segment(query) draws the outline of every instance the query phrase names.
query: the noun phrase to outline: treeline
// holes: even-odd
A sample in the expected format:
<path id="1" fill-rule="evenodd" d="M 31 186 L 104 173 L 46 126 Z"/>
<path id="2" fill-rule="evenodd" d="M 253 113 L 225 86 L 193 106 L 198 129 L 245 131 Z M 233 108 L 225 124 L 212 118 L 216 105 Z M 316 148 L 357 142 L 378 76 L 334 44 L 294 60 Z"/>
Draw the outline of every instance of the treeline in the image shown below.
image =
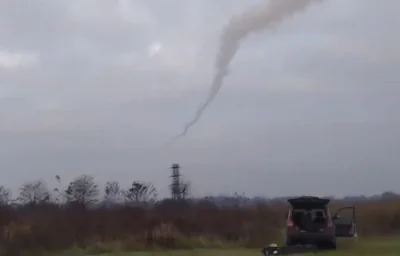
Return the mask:
<path id="1" fill-rule="evenodd" d="M 19 205 L 32 206 L 46 203 L 60 204 L 80 204 L 90 208 L 98 206 L 100 204 L 115 205 L 123 203 L 134 205 L 139 205 L 153 203 L 157 201 L 157 189 L 150 183 L 134 181 L 129 188 L 125 189 L 121 188 L 118 182 L 114 181 L 107 182 L 103 189 L 99 188 L 92 176 L 82 175 L 69 182 L 66 188 L 61 188 L 61 180 L 60 176 L 56 176 L 55 178 L 59 185 L 54 188 L 49 188 L 44 181 L 34 181 L 25 183 L 20 187 L 18 195 L 13 197 L 10 189 L 0 185 L 0 205 Z M 101 194 L 105 194 L 103 198 L 99 198 Z"/>
<path id="2" fill-rule="evenodd" d="M 24 183 L 19 189 L 18 194 L 13 196 L 9 188 L 0 185 L 0 205 L 32 205 L 44 203 L 64 204 L 73 203 L 82 204 L 89 208 L 103 206 L 114 207 L 120 205 L 141 206 L 148 205 L 152 205 L 160 200 L 156 187 L 151 182 L 133 181 L 129 188 L 122 188 L 117 181 L 110 181 L 106 183 L 104 187 L 99 187 L 92 176 L 84 175 L 78 177 L 69 182 L 67 186 L 63 188 L 60 176 L 56 175 L 55 179 L 58 185 L 52 188 L 48 187 L 44 181 L 39 180 Z M 200 199 L 190 198 L 190 201 L 205 200 L 212 202 L 218 206 L 253 206 L 263 204 L 277 204 L 286 202 L 289 197 L 274 198 L 258 197 L 249 198 L 243 194 L 235 193 L 230 196 L 214 196 Z M 342 198 L 337 198 L 331 197 L 331 201 L 352 203 L 400 200 L 400 195 L 393 192 L 385 192 L 379 195 L 367 196 L 362 195 L 358 196 L 349 196 Z M 190 182 L 184 181 L 174 187 L 171 183 L 171 198 L 178 193 L 178 198 L 186 200 L 190 195 Z"/>
<path id="3" fill-rule="evenodd" d="M 231 203 L 220 203 L 221 197 L 197 199 L 190 199 L 188 186 L 182 186 L 180 199 L 169 199 L 157 200 L 157 189 L 150 183 L 134 181 L 129 188 L 121 188 L 117 182 L 108 182 L 104 188 L 100 188 L 91 176 L 82 176 L 73 180 L 64 188 L 48 188 L 43 181 L 29 182 L 20 187 L 20 193 L 13 198 L 8 188 L 0 187 L 0 208 L 1 244 L 3 250 L 10 254 L 16 254 L 25 250 L 32 254 L 36 252 L 64 250 L 74 246 L 96 250 L 107 248 L 123 250 L 135 250 L 147 248 L 180 248 L 234 246 L 259 247 L 271 242 L 278 242 L 283 239 L 284 218 L 287 206 L 284 200 L 272 200 L 248 199 L 243 196 L 224 197 Z M 370 200 L 350 201 L 357 206 L 358 233 L 363 236 L 397 235 L 400 231 L 400 200 L 395 196 L 386 193 L 378 199 Z M 349 201 L 334 201 L 332 207 L 336 208 Z M 60 177 L 56 177 L 59 182 Z"/>

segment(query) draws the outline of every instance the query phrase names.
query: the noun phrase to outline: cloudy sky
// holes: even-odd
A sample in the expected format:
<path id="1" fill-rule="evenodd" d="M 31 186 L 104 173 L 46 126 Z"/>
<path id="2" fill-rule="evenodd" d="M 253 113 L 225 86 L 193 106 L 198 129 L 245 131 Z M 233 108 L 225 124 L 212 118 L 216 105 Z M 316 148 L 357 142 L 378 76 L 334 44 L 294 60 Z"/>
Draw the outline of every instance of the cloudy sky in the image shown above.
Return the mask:
<path id="1" fill-rule="evenodd" d="M 213 73 L 213 67 L 221 30 L 232 15 L 239 13 L 262 0 L 100 0 L 38 1 L 2 0 L 0 12 L 0 179 L 2 184 L 15 189 L 25 181 L 44 179 L 51 183 L 57 173 L 65 182 L 81 174 L 94 175 L 100 184 L 113 179 L 126 186 L 133 180 L 152 181 L 163 196 L 168 194 L 169 165 L 180 162 L 186 179 L 191 180 L 193 195 L 227 194 L 235 192 L 268 196 L 302 194 L 328 195 L 373 194 L 388 190 L 400 192 L 397 184 L 400 177 L 400 116 L 398 112 L 400 105 L 400 21 L 398 0 L 327 0 L 291 17 L 279 26 L 247 38 L 231 64 L 231 72 L 218 96 L 188 135 L 169 147 L 163 147 L 167 141 L 182 131 L 183 125 L 192 118 L 196 109 L 205 99 Z"/>

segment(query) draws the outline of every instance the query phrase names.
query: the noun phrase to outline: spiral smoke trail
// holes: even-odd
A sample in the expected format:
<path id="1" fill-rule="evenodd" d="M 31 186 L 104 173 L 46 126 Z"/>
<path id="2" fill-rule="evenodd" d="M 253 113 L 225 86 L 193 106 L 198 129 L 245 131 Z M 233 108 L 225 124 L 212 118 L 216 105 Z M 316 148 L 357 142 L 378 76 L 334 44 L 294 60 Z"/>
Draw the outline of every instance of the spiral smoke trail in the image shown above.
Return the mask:
<path id="1" fill-rule="evenodd" d="M 249 34 L 262 31 L 277 23 L 282 21 L 296 12 L 302 10 L 312 3 L 324 1 L 322 0 L 270 0 L 251 8 L 239 15 L 231 18 L 228 24 L 224 27 L 221 38 L 220 49 L 215 61 L 215 67 L 216 71 L 207 97 L 204 103 L 197 110 L 194 118 L 186 124 L 182 133 L 174 138 L 172 142 L 180 137 L 185 136 L 191 127 L 196 124 L 209 104 L 213 101 L 223 84 L 223 80 L 228 74 L 228 68 L 230 63 L 240 46 L 240 42 L 248 36 Z"/>

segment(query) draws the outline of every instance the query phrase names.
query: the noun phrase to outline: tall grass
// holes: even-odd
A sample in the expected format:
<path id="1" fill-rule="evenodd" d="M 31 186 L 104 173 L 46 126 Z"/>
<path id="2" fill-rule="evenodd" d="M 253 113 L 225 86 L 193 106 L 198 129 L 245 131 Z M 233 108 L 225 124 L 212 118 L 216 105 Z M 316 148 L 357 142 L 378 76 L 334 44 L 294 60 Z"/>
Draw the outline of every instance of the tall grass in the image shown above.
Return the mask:
<path id="1" fill-rule="evenodd" d="M 0 208 L 1 241 L 2 249 L 8 252 L 24 250 L 32 252 L 65 250 L 69 248 L 82 248 L 101 251 L 114 250 L 126 251 L 163 248 L 183 249 L 209 247 L 219 248 L 234 247 L 261 247 L 267 243 L 282 242 L 284 219 L 286 207 L 280 204 L 272 205 L 261 205 L 252 208 L 238 207 L 229 207 L 221 208 L 211 204 L 193 203 L 191 204 L 177 204 L 167 207 L 138 208 L 132 207 L 86 209 L 84 207 L 47 204 L 19 207 L 19 208 L 4 206 Z M 356 204 L 357 214 L 358 232 L 361 237 L 384 236 L 397 236 L 400 232 L 400 200 L 389 202 L 368 202 Z"/>

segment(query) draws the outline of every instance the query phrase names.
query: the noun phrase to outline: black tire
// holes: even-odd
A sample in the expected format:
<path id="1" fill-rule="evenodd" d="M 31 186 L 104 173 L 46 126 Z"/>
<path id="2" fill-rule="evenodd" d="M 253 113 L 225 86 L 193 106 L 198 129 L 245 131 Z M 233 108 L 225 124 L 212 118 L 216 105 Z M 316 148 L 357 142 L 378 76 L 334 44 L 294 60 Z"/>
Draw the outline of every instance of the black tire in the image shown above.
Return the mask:
<path id="1" fill-rule="evenodd" d="M 287 238 L 286 241 L 286 246 L 291 246 L 295 245 L 295 241 L 291 240 L 293 239 Z"/>
<path id="2" fill-rule="evenodd" d="M 331 241 L 331 242 L 329 246 L 329 249 L 334 250 L 338 249 L 337 248 L 337 245 L 336 240 L 335 240 Z"/>

